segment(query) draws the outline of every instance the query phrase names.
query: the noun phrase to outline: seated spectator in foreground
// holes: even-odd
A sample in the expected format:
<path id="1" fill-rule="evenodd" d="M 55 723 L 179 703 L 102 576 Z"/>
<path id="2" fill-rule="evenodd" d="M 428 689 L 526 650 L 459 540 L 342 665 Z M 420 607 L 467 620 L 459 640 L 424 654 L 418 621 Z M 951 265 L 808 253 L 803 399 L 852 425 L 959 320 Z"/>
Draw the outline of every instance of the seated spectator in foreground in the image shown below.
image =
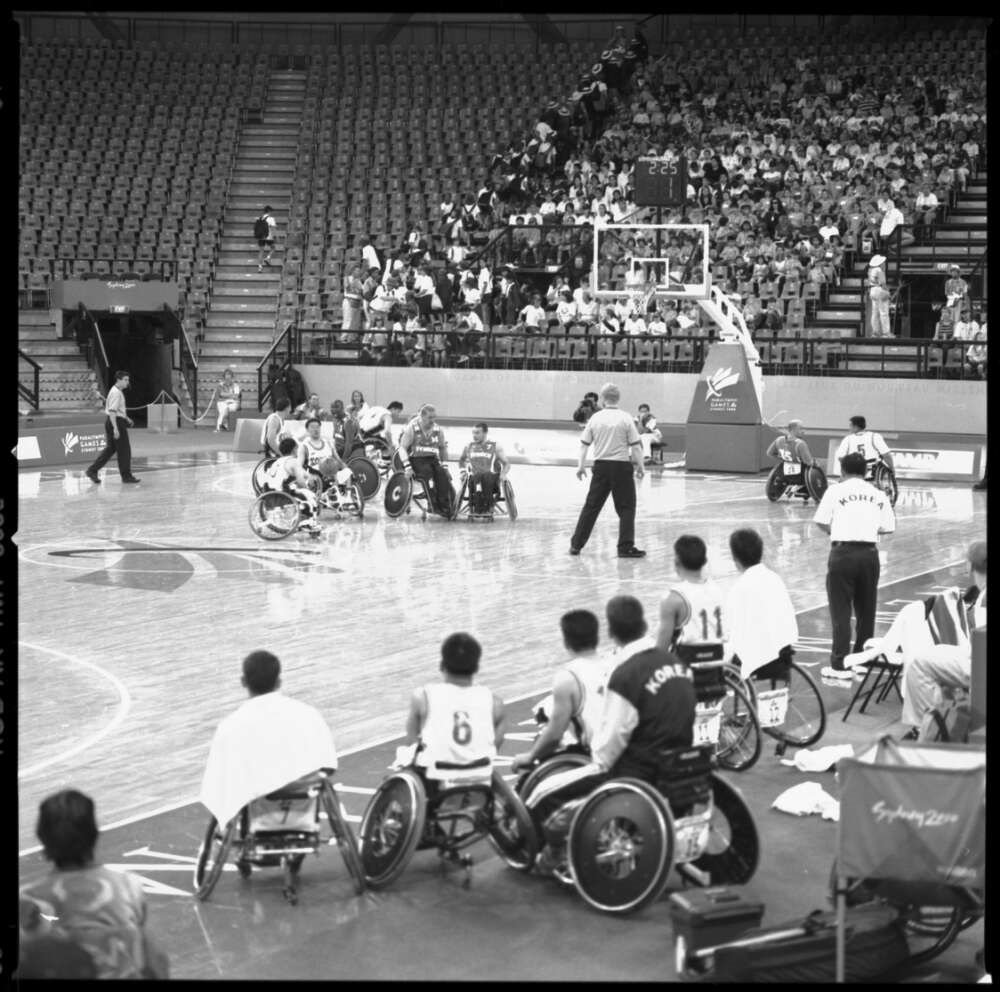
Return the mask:
<path id="1" fill-rule="evenodd" d="M 243 808 L 254 800 L 321 769 L 336 770 L 338 762 L 331 731 L 319 709 L 281 693 L 281 664 L 276 656 L 266 650 L 255 650 L 243 659 L 241 683 L 250 697 L 220 722 L 211 742 L 199 799 L 220 824 L 225 824 Z M 274 815 L 261 810 L 261 816 Z"/>
<path id="2" fill-rule="evenodd" d="M 67 788 L 48 797 L 40 804 L 36 832 L 47 858 L 55 867 L 44 879 L 25 885 L 21 891 L 23 939 L 27 947 L 35 938 L 67 938 L 89 954 L 99 979 L 166 979 L 170 976 L 167 957 L 146 930 L 147 906 L 139 878 L 127 872 L 114 871 L 95 861 L 94 854 L 99 834 L 93 801 L 81 792 Z"/>

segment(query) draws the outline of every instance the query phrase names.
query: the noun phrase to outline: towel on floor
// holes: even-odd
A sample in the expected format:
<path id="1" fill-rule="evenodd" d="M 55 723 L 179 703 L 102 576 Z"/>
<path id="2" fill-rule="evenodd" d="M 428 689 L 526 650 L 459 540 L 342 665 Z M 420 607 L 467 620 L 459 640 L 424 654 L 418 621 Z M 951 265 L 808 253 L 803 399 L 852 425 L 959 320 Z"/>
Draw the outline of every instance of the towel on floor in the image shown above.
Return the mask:
<path id="1" fill-rule="evenodd" d="M 276 691 L 252 697 L 221 722 L 212 741 L 199 798 L 220 824 L 224 824 L 249 802 L 321 768 L 337 768 L 337 756 L 331 732 L 318 709 Z"/>
<path id="2" fill-rule="evenodd" d="M 817 772 L 831 770 L 841 758 L 854 756 L 854 750 L 851 745 L 846 744 L 842 745 L 830 745 L 813 750 L 801 749 L 796 752 L 792 759 L 781 758 L 782 765 L 792 766 L 803 772 Z"/>
<path id="3" fill-rule="evenodd" d="M 772 808 L 798 816 L 820 813 L 823 819 L 838 821 L 840 802 L 824 791 L 818 782 L 805 782 L 787 789 L 773 801 Z"/>

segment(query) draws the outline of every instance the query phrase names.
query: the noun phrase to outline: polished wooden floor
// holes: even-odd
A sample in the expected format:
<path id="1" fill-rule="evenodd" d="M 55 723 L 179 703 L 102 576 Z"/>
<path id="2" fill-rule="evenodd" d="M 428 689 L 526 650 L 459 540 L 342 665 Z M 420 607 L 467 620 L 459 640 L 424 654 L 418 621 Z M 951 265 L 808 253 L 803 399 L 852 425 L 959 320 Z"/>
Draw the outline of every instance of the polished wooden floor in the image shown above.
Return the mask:
<path id="1" fill-rule="evenodd" d="M 798 610 L 823 605 L 827 540 L 801 504 L 766 502 L 762 478 L 652 473 L 640 483 L 637 543 L 649 552 L 644 561 L 615 558 L 616 519 L 610 501 L 581 557 L 568 556 L 568 540 L 586 489 L 570 468 L 516 466 L 512 475 L 521 517 L 485 525 L 412 516 L 389 520 L 377 498 L 363 521 L 328 518 L 323 538 L 262 542 L 248 528 L 250 456 L 217 452 L 148 459 L 139 487 L 122 487 L 113 470 L 99 487 L 70 470 L 21 473 L 19 550 L 19 750 L 21 847 L 30 846 L 37 802 L 52 790 L 71 785 L 95 795 L 104 825 L 195 798 L 211 734 L 219 720 L 245 697 L 239 683 L 241 657 L 264 646 L 282 658 L 285 689 L 321 707 L 342 750 L 398 735 L 411 688 L 434 675 L 441 639 L 453 630 L 470 630 L 484 645 L 481 679 L 508 699 L 544 688 L 562 655 L 557 622 L 564 610 L 585 607 L 601 614 L 607 598 L 621 592 L 637 595 L 653 617 L 673 575 L 671 544 L 682 533 L 699 534 L 708 543 L 711 574 L 727 586 L 735 576 L 726 540 L 736 526 L 755 526 L 765 539 L 767 562 L 784 576 Z M 967 544 L 986 535 L 986 497 L 963 486 L 907 483 L 898 501 L 898 532 L 882 544 L 883 583 L 927 572 L 961 560 Z M 816 640 L 803 648 L 819 661 L 825 648 Z"/>

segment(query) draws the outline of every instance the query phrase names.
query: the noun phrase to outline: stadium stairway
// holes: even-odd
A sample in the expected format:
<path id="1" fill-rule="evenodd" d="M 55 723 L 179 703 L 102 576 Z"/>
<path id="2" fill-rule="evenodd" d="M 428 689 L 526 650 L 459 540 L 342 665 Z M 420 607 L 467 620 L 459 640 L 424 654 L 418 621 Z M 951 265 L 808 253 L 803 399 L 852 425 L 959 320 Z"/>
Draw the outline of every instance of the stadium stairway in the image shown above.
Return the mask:
<path id="1" fill-rule="evenodd" d="M 60 335 L 61 313 L 57 311 L 35 309 L 18 311 L 19 348 L 42 366 L 39 381 L 39 412 L 68 411 L 91 411 L 101 409 L 103 401 L 97 387 L 96 378 L 75 341 L 62 339 Z M 32 380 L 31 370 L 27 363 L 19 362 L 19 372 L 23 381 L 29 384 Z M 19 399 L 19 408 L 27 407 L 26 401 Z"/>
<path id="2" fill-rule="evenodd" d="M 242 408 L 256 411 L 258 386 L 256 367 L 274 340 L 282 245 L 287 231 L 292 185 L 304 105 L 305 73 L 300 71 L 271 71 L 266 96 L 259 120 L 245 120 L 241 129 L 237 154 L 226 200 L 220 250 L 199 363 L 199 409 L 208 404 L 225 367 L 231 367 L 243 391 Z M 258 273 L 256 243 L 252 236 L 254 221 L 268 204 L 277 223 L 277 243 L 271 266 Z"/>

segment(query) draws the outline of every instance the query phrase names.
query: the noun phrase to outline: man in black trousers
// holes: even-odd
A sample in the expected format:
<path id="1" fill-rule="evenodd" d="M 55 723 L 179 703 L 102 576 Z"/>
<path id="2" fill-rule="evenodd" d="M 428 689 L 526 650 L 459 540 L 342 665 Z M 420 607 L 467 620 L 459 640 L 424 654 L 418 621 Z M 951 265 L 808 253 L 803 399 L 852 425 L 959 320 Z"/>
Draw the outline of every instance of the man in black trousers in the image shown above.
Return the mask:
<path id="1" fill-rule="evenodd" d="M 108 391 L 105 407 L 106 421 L 106 445 L 98 457 L 85 473 L 92 482 L 99 484 L 101 480 L 97 473 L 110 459 L 116 453 L 122 483 L 136 484 L 141 481 L 131 473 L 131 453 L 128 428 L 133 426 L 133 422 L 127 415 L 124 392 L 129 387 L 130 377 L 128 371 L 120 370 L 116 372 L 116 382 Z"/>
<path id="2" fill-rule="evenodd" d="M 586 477 L 584 461 L 590 448 L 593 455 L 592 476 L 589 491 L 570 542 L 570 555 L 578 555 L 586 543 L 608 496 L 612 496 L 619 519 L 618 558 L 642 558 L 647 553 L 634 546 L 634 529 L 636 502 L 634 477 L 641 479 L 644 474 L 641 443 L 635 422 L 629 414 L 619 409 L 620 391 L 613 383 L 603 385 L 600 395 L 604 407 L 592 415 L 582 433 L 577 472 L 578 480 Z"/>

